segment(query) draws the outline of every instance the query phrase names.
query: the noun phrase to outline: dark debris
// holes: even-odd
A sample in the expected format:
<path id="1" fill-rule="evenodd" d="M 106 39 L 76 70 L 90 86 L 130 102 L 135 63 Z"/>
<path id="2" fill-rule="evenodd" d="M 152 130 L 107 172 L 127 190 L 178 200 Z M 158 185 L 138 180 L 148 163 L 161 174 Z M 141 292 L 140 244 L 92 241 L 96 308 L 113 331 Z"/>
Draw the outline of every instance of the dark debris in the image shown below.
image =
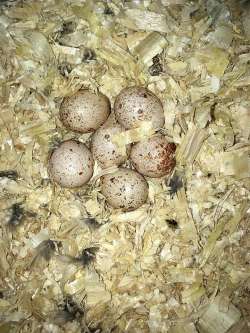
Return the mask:
<path id="1" fill-rule="evenodd" d="M 70 322 L 74 320 L 77 320 L 84 315 L 84 312 L 82 308 L 74 301 L 72 297 L 68 295 L 69 296 L 66 296 L 62 304 L 59 305 L 59 310 L 56 314 L 54 318 L 54 322 L 58 325 L 63 325 L 68 322 Z"/>
<path id="2" fill-rule="evenodd" d="M 173 197 L 177 192 L 177 191 L 183 187 L 183 181 L 181 176 L 176 173 L 174 173 L 174 174 L 170 179 L 168 184 L 165 184 L 170 187 L 169 194 L 170 192 L 171 197 Z"/>
<path id="3" fill-rule="evenodd" d="M 100 225 L 96 219 L 91 217 L 86 217 L 88 218 L 84 218 L 83 220 L 85 224 L 89 227 L 93 229 L 96 229 L 100 227 Z"/>
<path id="4" fill-rule="evenodd" d="M 151 60 L 153 60 L 153 64 L 150 66 L 148 70 L 150 75 L 153 76 L 157 76 L 161 74 L 163 70 L 163 68 L 161 64 L 160 59 L 158 55 L 157 55 Z"/>
<path id="5" fill-rule="evenodd" d="M 80 308 L 78 304 L 74 301 L 72 297 L 68 295 L 65 299 L 64 302 L 63 310 L 71 314 L 72 314 L 75 318 L 77 314 L 82 314 L 84 313 L 83 309 Z"/>
<path id="6" fill-rule="evenodd" d="M 176 221 L 173 219 L 166 219 L 166 221 L 168 225 L 171 229 L 177 229 L 178 228 L 178 224 L 177 221 Z"/>
<path id="7" fill-rule="evenodd" d="M 5 171 L 0 171 L 0 178 L 4 178 L 4 177 L 8 178 L 12 180 L 17 180 L 18 177 L 18 173 L 14 170 L 3 170 Z"/>
<path id="8" fill-rule="evenodd" d="M 49 261 L 51 258 L 56 248 L 55 243 L 55 242 L 49 239 L 50 240 L 46 240 L 39 244 L 37 248 L 36 248 L 40 255 L 47 261 Z"/>
<path id="9" fill-rule="evenodd" d="M 14 203 L 11 207 L 11 215 L 8 221 L 8 225 L 11 227 L 16 227 L 21 224 L 24 218 L 24 210 L 21 204 L 19 203 Z"/>
<path id="10" fill-rule="evenodd" d="M 110 7 L 106 5 L 104 12 L 105 15 L 109 15 L 114 16 L 114 12 L 113 11 Z"/>
<path id="11" fill-rule="evenodd" d="M 102 333 L 103 332 L 101 328 L 99 326 L 92 328 L 88 328 L 89 333 Z M 86 333 L 84 331 L 81 333 Z"/>
<path id="12" fill-rule="evenodd" d="M 75 23 L 71 21 L 67 22 L 64 22 L 62 25 L 61 33 L 64 34 L 69 34 L 74 32 L 75 28 Z"/>
<path id="13" fill-rule="evenodd" d="M 31 266 L 42 258 L 48 263 L 54 254 L 56 249 L 56 243 L 58 242 L 49 239 L 41 242 L 35 249 L 36 253 L 33 258 L 31 262 Z"/>
<path id="14" fill-rule="evenodd" d="M 75 259 L 79 262 L 84 266 L 86 266 L 90 263 L 95 260 L 95 257 L 96 253 L 99 249 L 99 247 L 91 247 L 89 248 L 85 248 L 82 252 L 82 254 L 78 257 Z"/>
<path id="15" fill-rule="evenodd" d="M 72 70 L 72 66 L 70 64 L 66 63 L 62 63 L 58 65 L 58 69 L 61 75 L 67 77 L 68 77 L 68 76 Z"/>
<path id="16" fill-rule="evenodd" d="M 86 48 L 84 51 L 82 61 L 87 63 L 91 61 L 96 60 L 96 55 L 94 51 L 92 49 Z"/>

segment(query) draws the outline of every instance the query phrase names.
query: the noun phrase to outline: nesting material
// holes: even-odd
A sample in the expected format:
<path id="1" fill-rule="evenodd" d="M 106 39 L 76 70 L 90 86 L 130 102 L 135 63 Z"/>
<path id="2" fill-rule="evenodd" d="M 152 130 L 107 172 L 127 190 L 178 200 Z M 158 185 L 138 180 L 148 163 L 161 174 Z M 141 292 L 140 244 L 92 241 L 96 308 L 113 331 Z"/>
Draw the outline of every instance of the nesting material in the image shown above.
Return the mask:
<path id="1" fill-rule="evenodd" d="M 111 333 L 236 333 L 249 331 L 249 290 L 250 286 L 249 253 L 250 185 L 249 141 L 250 105 L 250 77 L 249 2 L 229 0 L 94 1 L 88 0 L 61 1 L 55 0 L 0 1 L 0 105 L 0 328 L 0 332 Z M 122 207 L 113 209 L 101 192 L 101 179 L 117 173 L 117 165 L 112 165 L 104 169 L 96 163 L 89 183 L 77 188 L 61 188 L 49 179 L 47 164 L 49 155 L 61 142 L 73 139 L 91 148 L 91 131 L 104 123 L 109 113 L 109 108 L 100 122 L 94 121 L 87 130 L 81 131 L 77 126 L 84 123 L 76 118 L 76 132 L 64 127 L 60 119 L 60 107 L 65 100 L 81 91 L 90 91 L 96 98 L 100 94 L 107 96 L 113 109 L 116 98 L 123 89 L 131 86 L 142 86 L 159 98 L 162 117 L 157 125 L 148 118 L 142 119 L 136 128 L 129 126 L 109 138 L 121 157 L 126 156 L 128 146 L 148 140 L 157 133 L 176 145 L 176 165 L 171 174 L 158 178 L 147 177 L 148 186 L 144 191 L 143 205 L 132 211 L 124 211 Z M 127 160 L 121 167 L 131 168 L 131 161 Z"/>

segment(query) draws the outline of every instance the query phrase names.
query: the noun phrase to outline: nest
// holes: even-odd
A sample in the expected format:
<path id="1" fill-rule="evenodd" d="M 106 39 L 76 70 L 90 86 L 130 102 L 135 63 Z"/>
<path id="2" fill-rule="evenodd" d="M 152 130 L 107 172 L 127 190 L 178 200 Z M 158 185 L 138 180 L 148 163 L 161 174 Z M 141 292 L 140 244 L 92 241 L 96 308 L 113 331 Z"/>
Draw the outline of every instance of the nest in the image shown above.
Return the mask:
<path id="1" fill-rule="evenodd" d="M 30 0 L 28 1 L 0 1 L 0 128 L 1 155 L 0 161 L 0 332 L 25 332 L 166 333 L 249 333 L 250 314 L 249 299 L 250 277 L 249 261 L 250 135 L 250 10 L 249 1 L 202 0 L 198 1 L 172 0 L 151 1 Z M 61 101 L 82 87 L 101 92 L 108 96 L 112 103 L 122 88 L 135 84 L 146 86 L 163 101 L 165 116 L 165 126 L 161 131 L 177 145 L 175 170 L 169 178 L 149 179 L 149 199 L 145 205 L 133 212 L 124 213 L 110 208 L 100 194 L 98 178 L 102 171 L 96 165 L 93 179 L 87 186 L 74 190 L 62 189 L 48 180 L 47 159 L 51 150 L 61 141 L 72 138 L 88 143 L 90 135 L 67 131 L 57 118 Z M 154 133 L 146 123 L 140 128 L 125 132 L 116 139 L 119 145 L 138 141 Z"/>

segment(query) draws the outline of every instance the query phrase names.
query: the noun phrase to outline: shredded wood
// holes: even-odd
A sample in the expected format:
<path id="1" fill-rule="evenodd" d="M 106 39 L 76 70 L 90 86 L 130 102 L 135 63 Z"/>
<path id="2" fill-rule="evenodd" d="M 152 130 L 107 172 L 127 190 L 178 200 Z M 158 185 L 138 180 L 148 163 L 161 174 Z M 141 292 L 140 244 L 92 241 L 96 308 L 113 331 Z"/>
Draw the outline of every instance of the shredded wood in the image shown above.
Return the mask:
<path id="1" fill-rule="evenodd" d="M 250 216 L 250 1 L 222 0 L 97 1 L 85 0 L 2 0 L 0 4 L 0 270 L 0 332 L 85 333 L 244 333 L 249 332 L 250 322 L 249 292 L 250 288 L 249 222 Z M 63 127 L 58 118 L 61 101 L 81 88 L 100 91 L 109 97 L 112 106 L 117 95 L 124 87 L 143 84 L 161 99 L 164 107 L 165 127 L 158 130 L 176 144 L 176 168 L 171 176 L 160 179 L 147 179 L 149 186 L 149 198 L 146 204 L 135 211 L 126 213 L 109 207 L 100 192 L 99 179 L 104 173 L 114 172 L 115 168 L 101 170 L 96 164 L 92 180 L 80 189 L 63 189 L 50 182 L 46 165 L 50 153 L 61 141 L 73 138 L 89 144 L 90 135 L 71 132 Z M 111 138 L 124 154 L 127 144 L 143 140 L 155 134 L 150 122 L 144 122 L 139 128 L 127 130 Z"/>

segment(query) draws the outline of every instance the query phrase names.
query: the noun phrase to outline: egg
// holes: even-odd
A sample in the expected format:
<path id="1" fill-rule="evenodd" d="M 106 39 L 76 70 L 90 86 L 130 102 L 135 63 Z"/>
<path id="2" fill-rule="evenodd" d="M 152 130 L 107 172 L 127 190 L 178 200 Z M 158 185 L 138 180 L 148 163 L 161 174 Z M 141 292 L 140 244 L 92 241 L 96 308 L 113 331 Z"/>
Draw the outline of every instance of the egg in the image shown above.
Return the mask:
<path id="1" fill-rule="evenodd" d="M 135 171 L 130 169 L 124 168 L 119 168 L 116 172 L 105 175 L 101 177 L 101 191 L 104 196 L 109 204 L 114 208 L 119 208 L 125 211 L 130 211 L 134 210 L 138 208 L 146 202 L 148 195 L 148 185 L 144 177 Z"/>
<path id="2" fill-rule="evenodd" d="M 48 171 L 51 179 L 63 187 L 70 188 L 78 187 L 83 185 L 89 181 L 92 176 L 94 163 L 92 155 L 89 149 L 82 143 L 78 141 L 73 140 L 69 140 L 60 144 L 52 153 L 49 159 L 48 167 Z"/>
<path id="3" fill-rule="evenodd" d="M 163 127 L 165 122 L 163 106 L 159 98 L 153 93 L 144 87 L 135 86 L 123 89 L 117 97 L 114 104 L 114 109 L 117 121 L 123 126 L 127 129 L 135 128 L 139 126 L 141 121 L 152 121 L 152 128 L 159 128 Z"/>
<path id="4" fill-rule="evenodd" d="M 143 175 L 156 178 L 161 177 L 167 175 L 172 171 L 175 166 L 175 153 L 176 147 L 174 143 L 170 143 L 163 135 L 159 135 L 157 134 L 150 138 L 137 143 L 132 147 L 131 151 L 130 158 L 136 170 Z"/>
<path id="5" fill-rule="evenodd" d="M 122 154 L 117 145 L 112 142 L 112 137 L 115 135 L 120 133 L 125 130 L 120 124 L 116 123 L 106 124 L 106 123 L 94 133 L 91 139 L 91 150 L 94 158 L 102 168 L 107 168 L 113 166 L 118 166 L 122 164 L 127 160 L 130 150 L 130 145 L 128 145 L 125 154 Z"/>
<path id="6" fill-rule="evenodd" d="M 110 113 L 110 103 L 108 98 L 104 95 L 100 93 L 96 94 L 88 90 L 80 90 L 73 95 L 64 99 L 61 105 L 60 110 L 60 119 L 64 126 L 71 130 L 83 133 L 93 132 L 101 126 L 105 122 L 108 117 Z"/>

